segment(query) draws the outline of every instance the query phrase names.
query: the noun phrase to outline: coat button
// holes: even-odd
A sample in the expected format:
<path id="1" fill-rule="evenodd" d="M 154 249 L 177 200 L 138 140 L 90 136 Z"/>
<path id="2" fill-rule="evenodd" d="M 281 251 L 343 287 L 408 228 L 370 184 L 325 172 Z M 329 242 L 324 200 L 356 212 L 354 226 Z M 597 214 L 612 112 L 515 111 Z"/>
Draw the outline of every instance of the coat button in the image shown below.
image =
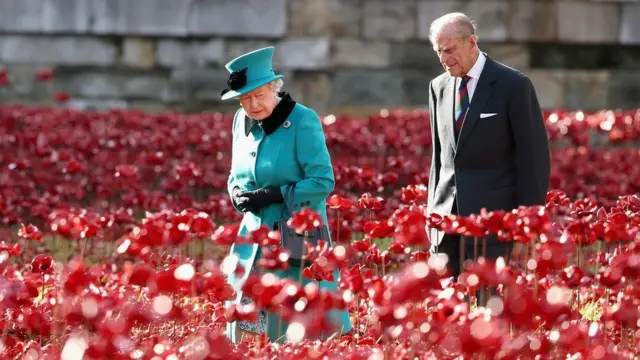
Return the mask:
<path id="1" fill-rule="evenodd" d="M 249 184 L 247 185 L 251 186 L 255 186 L 255 182 L 251 181 L 247 183 Z"/>
<path id="2" fill-rule="evenodd" d="M 306 206 L 309 206 L 310 205 L 310 201 L 306 201 Z"/>
<path id="3" fill-rule="evenodd" d="M 304 207 L 305 205 L 304 201 L 303 203 L 302 201 L 300 204 L 300 207 Z"/>
<path id="4" fill-rule="evenodd" d="M 256 152 L 251 152 L 250 155 L 252 157 L 256 157 Z"/>

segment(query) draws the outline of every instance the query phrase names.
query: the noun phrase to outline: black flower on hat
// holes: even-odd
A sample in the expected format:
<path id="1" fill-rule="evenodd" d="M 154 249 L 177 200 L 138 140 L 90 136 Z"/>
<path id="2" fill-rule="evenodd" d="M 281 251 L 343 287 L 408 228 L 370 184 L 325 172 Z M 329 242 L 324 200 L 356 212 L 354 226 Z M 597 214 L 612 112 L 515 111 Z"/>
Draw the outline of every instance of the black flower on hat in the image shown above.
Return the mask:
<path id="1" fill-rule="evenodd" d="M 246 72 L 247 68 L 241 69 L 243 70 L 234 71 L 231 73 L 227 82 L 228 89 L 224 89 L 222 92 L 222 96 L 226 93 L 231 90 L 237 90 L 241 88 L 246 85 L 247 81 Z"/>
<path id="2" fill-rule="evenodd" d="M 246 74 L 247 68 L 237 71 L 235 71 L 231 73 L 228 81 L 227 82 L 228 87 L 232 90 L 237 90 L 241 88 L 246 85 L 247 79 Z"/>

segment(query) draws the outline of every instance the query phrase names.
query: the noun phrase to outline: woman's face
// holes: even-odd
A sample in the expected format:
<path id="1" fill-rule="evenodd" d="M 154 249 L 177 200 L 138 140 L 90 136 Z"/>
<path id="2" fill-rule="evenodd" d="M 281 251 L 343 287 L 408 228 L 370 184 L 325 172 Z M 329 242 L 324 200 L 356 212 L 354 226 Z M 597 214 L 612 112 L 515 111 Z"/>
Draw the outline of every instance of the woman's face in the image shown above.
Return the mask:
<path id="1" fill-rule="evenodd" d="M 276 105 L 277 105 L 276 94 L 271 84 L 266 84 L 246 94 L 240 95 L 240 102 L 245 111 L 250 118 L 260 121 L 268 117 L 273 111 Z"/>

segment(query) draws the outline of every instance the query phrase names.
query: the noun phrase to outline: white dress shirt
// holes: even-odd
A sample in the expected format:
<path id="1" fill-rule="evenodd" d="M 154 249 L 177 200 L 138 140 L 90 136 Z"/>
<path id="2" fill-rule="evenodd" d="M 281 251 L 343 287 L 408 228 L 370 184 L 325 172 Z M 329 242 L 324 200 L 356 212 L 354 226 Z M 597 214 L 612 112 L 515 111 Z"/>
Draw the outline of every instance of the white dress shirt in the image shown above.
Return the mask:
<path id="1" fill-rule="evenodd" d="M 473 96 L 478 83 L 478 81 L 483 70 L 484 66 L 486 62 L 486 57 L 481 51 L 475 63 L 472 67 L 467 74 L 471 78 L 467 84 L 467 89 L 469 97 L 469 101 L 471 102 Z M 456 102 L 459 88 L 462 78 L 456 78 Z"/>

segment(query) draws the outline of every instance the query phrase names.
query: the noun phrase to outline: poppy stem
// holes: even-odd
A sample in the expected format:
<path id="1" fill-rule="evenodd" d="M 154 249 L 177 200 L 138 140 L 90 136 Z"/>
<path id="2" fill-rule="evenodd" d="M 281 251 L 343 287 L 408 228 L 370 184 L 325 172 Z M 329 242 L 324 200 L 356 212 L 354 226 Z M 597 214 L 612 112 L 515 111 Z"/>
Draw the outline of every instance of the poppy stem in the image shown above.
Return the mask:
<path id="1" fill-rule="evenodd" d="M 529 271 L 528 267 L 530 248 L 530 243 L 526 243 L 525 258 L 524 268 L 525 272 L 525 276 L 528 275 Z"/>
<path id="2" fill-rule="evenodd" d="M 279 317 L 278 315 L 278 337 L 276 341 L 276 344 L 281 338 L 282 340 L 282 322 L 281 313 Z"/>
<path id="3" fill-rule="evenodd" d="M 207 243 L 206 239 L 204 239 L 202 240 L 201 253 L 201 265 L 204 264 L 204 263 L 207 258 Z"/>
<path id="4" fill-rule="evenodd" d="M 538 274 L 537 267 L 534 271 L 534 295 L 537 299 L 538 293 Z M 535 260 L 536 254 L 536 249 L 535 242 L 537 238 L 535 236 L 532 240 L 533 244 L 532 245 L 532 256 Z"/>
<path id="5" fill-rule="evenodd" d="M 464 268 L 465 254 L 465 239 L 463 235 L 460 235 L 459 246 L 459 254 L 460 258 L 459 262 L 460 274 L 462 274 Z M 455 283 L 456 279 L 454 279 Z"/>
<path id="6" fill-rule="evenodd" d="M 478 261 L 478 239 L 475 235 L 474 238 L 474 261 Z"/>
<path id="7" fill-rule="evenodd" d="M 337 223 L 336 234 L 336 242 L 340 242 L 340 229 L 341 225 L 340 220 L 340 211 L 338 208 L 337 213 L 337 218 L 336 225 Z"/>
<path id="8" fill-rule="evenodd" d="M 42 300 L 41 305 L 44 309 L 45 303 L 45 273 L 43 272 L 41 273 L 42 277 Z M 39 330 L 40 343 L 44 346 L 42 334 L 42 329 Z"/>
<path id="9" fill-rule="evenodd" d="M 581 302 L 580 293 L 581 287 L 579 282 L 578 284 L 576 297 L 577 303 L 577 307 L 579 313 L 580 310 Z M 582 244 L 579 244 L 578 247 L 578 267 L 581 268 L 582 260 Z"/>
<path id="10" fill-rule="evenodd" d="M 355 334 L 356 338 L 356 345 L 359 340 L 360 328 L 360 304 L 359 295 L 357 295 L 355 296 L 356 308 L 356 330 Z"/>
<path id="11" fill-rule="evenodd" d="M 89 242 L 89 238 L 87 237 L 85 237 L 85 242 L 84 240 L 83 248 L 82 248 L 80 257 L 84 260 L 84 255 L 86 251 L 88 240 Z"/>
<path id="12" fill-rule="evenodd" d="M 307 235 L 305 235 L 303 242 L 303 246 L 301 263 L 299 273 L 299 277 L 298 281 L 301 287 L 303 284 L 303 273 L 305 262 L 305 258 L 306 256 L 305 251 L 307 243 Z"/>
<path id="13" fill-rule="evenodd" d="M 488 299 L 486 299 L 488 296 L 488 290 L 486 286 L 487 285 L 484 285 L 481 290 L 480 299 L 482 306 L 486 306 Z M 487 239 L 485 235 L 482 240 L 482 257 L 486 259 L 487 245 Z"/>

